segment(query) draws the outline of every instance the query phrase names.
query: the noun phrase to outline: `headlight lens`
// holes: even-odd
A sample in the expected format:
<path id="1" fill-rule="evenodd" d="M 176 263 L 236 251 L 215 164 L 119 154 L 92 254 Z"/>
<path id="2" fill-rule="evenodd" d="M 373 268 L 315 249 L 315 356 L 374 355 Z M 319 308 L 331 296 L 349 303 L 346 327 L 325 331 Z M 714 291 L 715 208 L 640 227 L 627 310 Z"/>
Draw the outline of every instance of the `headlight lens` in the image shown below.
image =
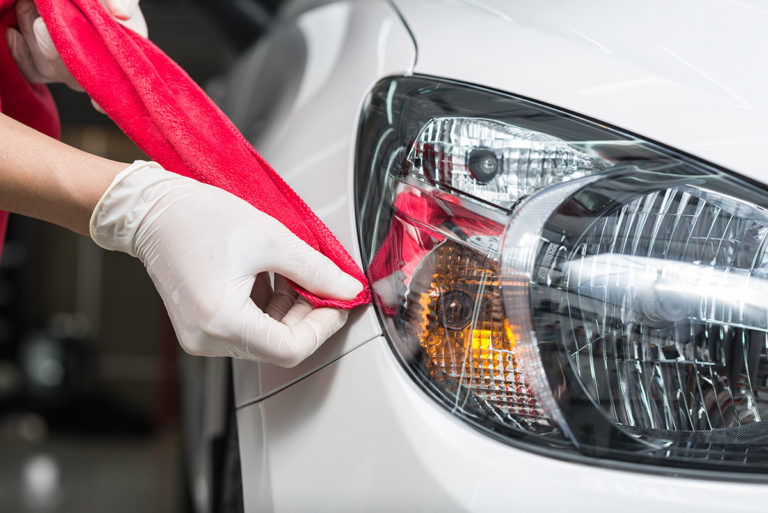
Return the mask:
<path id="1" fill-rule="evenodd" d="M 509 208 L 520 197 L 544 186 L 566 180 L 578 178 L 604 167 L 604 162 L 556 137 L 495 120 L 465 117 L 446 117 L 432 118 L 419 133 L 406 158 L 406 166 L 410 168 L 412 174 L 437 185 L 441 188 L 462 193 L 474 199 Z"/>
<path id="2" fill-rule="evenodd" d="M 375 87 L 363 113 L 357 156 L 358 227 L 378 310 L 388 338 L 411 374 L 440 402 L 462 418 L 501 437 L 588 456 L 666 465 L 762 472 L 768 470 L 768 218 L 766 189 L 672 151 L 536 103 L 483 89 L 423 78 L 386 79 Z"/>

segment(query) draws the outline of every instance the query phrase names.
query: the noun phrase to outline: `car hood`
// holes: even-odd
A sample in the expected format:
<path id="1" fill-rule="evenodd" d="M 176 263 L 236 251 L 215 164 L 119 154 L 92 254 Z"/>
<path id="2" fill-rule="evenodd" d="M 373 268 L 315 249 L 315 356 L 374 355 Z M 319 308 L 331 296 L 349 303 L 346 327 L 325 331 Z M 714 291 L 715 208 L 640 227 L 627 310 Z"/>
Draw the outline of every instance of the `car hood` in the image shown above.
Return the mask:
<path id="1" fill-rule="evenodd" d="M 768 181 L 768 160 L 761 155 L 768 142 L 768 69 L 762 62 L 768 46 L 768 10 L 758 2 L 681 0 L 609 1 L 594 0 L 572 1 L 464 0 L 393 0 L 413 35 L 419 52 L 414 72 L 460 80 L 514 93 L 574 111 L 685 151 L 758 180 Z"/>

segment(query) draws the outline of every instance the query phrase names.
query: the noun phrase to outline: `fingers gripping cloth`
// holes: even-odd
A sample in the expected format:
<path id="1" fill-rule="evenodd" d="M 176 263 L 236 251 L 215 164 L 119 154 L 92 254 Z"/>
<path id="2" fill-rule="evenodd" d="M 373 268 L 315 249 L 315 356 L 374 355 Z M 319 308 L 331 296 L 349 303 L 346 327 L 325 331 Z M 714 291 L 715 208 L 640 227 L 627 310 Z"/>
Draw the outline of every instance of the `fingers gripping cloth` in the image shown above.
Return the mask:
<path id="1" fill-rule="evenodd" d="M 369 302 L 370 294 L 364 274 L 331 232 L 303 201 L 260 156 L 228 119 L 182 69 L 150 41 L 118 24 L 97 0 L 35 0 L 37 7 L 66 66 L 81 86 L 134 142 L 149 156 L 167 169 L 223 189 L 242 198 L 259 210 L 275 218 L 308 244 L 328 257 L 344 271 L 363 283 L 363 291 L 351 302 L 317 297 L 294 284 L 295 289 L 317 307 L 351 308 Z"/>

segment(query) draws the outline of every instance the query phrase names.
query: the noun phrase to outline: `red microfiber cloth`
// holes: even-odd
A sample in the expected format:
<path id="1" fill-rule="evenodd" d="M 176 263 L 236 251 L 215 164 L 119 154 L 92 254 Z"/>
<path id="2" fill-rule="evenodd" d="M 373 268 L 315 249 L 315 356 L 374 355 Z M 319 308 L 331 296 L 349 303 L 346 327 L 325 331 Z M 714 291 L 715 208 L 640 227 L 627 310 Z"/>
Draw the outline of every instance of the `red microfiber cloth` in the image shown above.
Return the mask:
<path id="1" fill-rule="evenodd" d="M 38 9 L 64 62 L 76 80 L 130 138 L 151 158 L 167 169 L 229 191 L 278 220 L 304 241 L 330 258 L 344 271 L 358 279 L 363 285 L 363 291 L 351 302 L 320 298 L 294 285 L 297 291 L 317 307 L 325 306 L 350 308 L 369 302 L 370 294 L 364 274 L 331 232 L 299 197 L 260 156 L 202 90 L 181 68 L 150 41 L 117 23 L 98 0 L 35 0 Z"/>

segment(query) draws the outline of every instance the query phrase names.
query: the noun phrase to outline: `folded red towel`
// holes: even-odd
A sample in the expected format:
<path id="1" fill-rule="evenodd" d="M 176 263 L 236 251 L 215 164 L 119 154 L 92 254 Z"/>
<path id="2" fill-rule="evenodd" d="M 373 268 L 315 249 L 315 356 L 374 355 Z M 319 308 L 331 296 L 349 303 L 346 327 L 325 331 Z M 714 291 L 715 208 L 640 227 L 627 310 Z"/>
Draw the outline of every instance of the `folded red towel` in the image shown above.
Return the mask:
<path id="1" fill-rule="evenodd" d="M 343 270 L 358 279 L 365 287 L 353 301 L 341 301 L 316 297 L 297 286 L 298 291 L 314 305 L 349 308 L 369 302 L 370 294 L 365 276 L 337 239 L 301 199 L 256 152 L 229 120 L 183 70 L 151 42 L 118 24 L 97 0 L 34 0 L 64 61 L 76 80 L 130 138 L 151 158 L 170 170 L 219 187 L 244 199 L 260 210 L 279 220 L 297 236 L 330 258 Z"/>

